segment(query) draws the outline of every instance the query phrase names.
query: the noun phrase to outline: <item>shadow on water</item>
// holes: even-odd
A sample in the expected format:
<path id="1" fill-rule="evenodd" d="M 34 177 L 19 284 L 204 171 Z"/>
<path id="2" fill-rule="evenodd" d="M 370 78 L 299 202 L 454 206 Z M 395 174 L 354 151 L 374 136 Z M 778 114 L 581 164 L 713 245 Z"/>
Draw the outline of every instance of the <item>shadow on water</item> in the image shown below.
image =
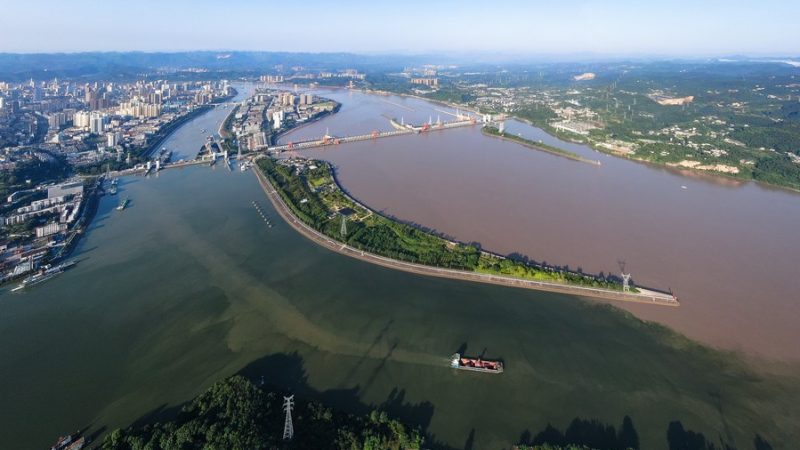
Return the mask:
<path id="1" fill-rule="evenodd" d="M 594 419 L 587 419 L 575 418 L 563 433 L 550 425 L 536 435 L 529 443 L 534 444 L 573 445 L 581 445 L 600 450 L 631 449 L 639 449 L 639 437 L 630 418 L 626 415 L 618 432 L 613 425 L 606 424 Z M 521 438 L 522 440 L 531 434 L 526 431 Z"/>
<path id="2" fill-rule="evenodd" d="M 343 383 L 347 383 L 354 376 L 363 364 L 369 357 L 369 356 L 374 349 L 381 341 L 393 324 L 394 320 L 389 320 L 383 328 L 379 332 L 374 340 L 352 368 L 343 379 Z M 396 344 L 392 348 L 393 351 Z M 382 369 L 383 364 L 381 366 Z"/>
<path id="3" fill-rule="evenodd" d="M 336 409 L 353 414 L 366 415 L 373 411 L 384 411 L 391 417 L 420 430 L 425 436 L 426 447 L 435 450 L 456 450 L 436 441 L 435 437 L 426 433 L 433 416 L 434 408 L 430 402 L 410 403 L 405 400 L 406 390 L 398 387 L 392 389 L 385 400 L 377 404 L 366 404 L 359 399 L 359 394 L 362 390 L 361 386 L 344 389 L 334 389 L 319 391 L 309 386 L 307 374 L 304 367 L 303 360 L 297 353 L 277 353 L 255 360 L 242 369 L 237 373 L 259 387 L 285 395 L 293 394 L 308 400 L 316 401 Z M 188 402 L 172 406 L 163 404 L 143 415 L 130 424 L 130 428 L 139 429 L 151 424 L 177 419 L 181 411 Z M 105 425 L 96 429 L 91 429 L 92 440 L 97 441 L 107 430 Z"/>
<path id="4" fill-rule="evenodd" d="M 142 177 L 138 177 L 124 176 L 125 177 L 121 177 L 117 178 L 118 187 L 121 187 L 138 183 L 142 181 Z"/>
<path id="5" fill-rule="evenodd" d="M 549 424 L 541 431 L 534 435 L 528 430 L 524 430 L 519 439 L 519 445 L 524 446 L 549 445 L 556 446 L 577 446 L 600 450 L 640 449 L 640 442 L 632 420 L 629 416 L 625 416 L 621 425 L 618 430 L 613 426 L 594 419 L 574 418 L 564 432 Z M 669 450 L 735 450 L 738 449 L 721 436 L 716 444 L 701 433 L 685 429 L 680 421 L 674 421 L 669 424 L 665 437 Z M 756 433 L 752 448 L 756 450 L 772 450 L 772 446 L 760 435 Z M 741 447 L 742 450 L 751 447 Z"/>
<path id="6" fill-rule="evenodd" d="M 425 437 L 425 448 L 436 450 L 455 450 L 455 448 L 439 441 L 428 430 L 434 411 L 434 405 L 427 401 L 416 403 L 406 402 L 406 390 L 396 386 L 388 394 L 386 399 L 379 403 L 365 403 L 360 398 L 363 387 L 359 385 L 344 389 L 316 390 L 310 386 L 302 357 L 297 352 L 271 354 L 253 361 L 237 373 L 264 389 L 286 395 L 293 394 L 305 399 L 315 401 L 345 412 L 364 416 L 374 411 L 384 411 L 391 417 L 420 430 Z M 639 436 L 630 417 L 625 415 L 619 428 L 594 419 L 574 418 L 563 432 L 549 423 L 543 430 L 534 434 L 529 430 L 525 430 L 519 435 L 518 443 L 520 447 L 539 445 L 566 446 L 570 445 L 600 450 L 640 449 Z M 681 422 L 676 420 L 670 423 L 665 434 L 669 450 L 737 450 L 721 436 L 713 442 L 700 433 L 685 429 Z M 134 429 L 155 423 L 175 419 L 187 403 L 171 406 L 163 404 L 138 418 L 131 425 Z M 751 447 L 739 447 L 739 449 L 772 450 L 771 444 L 761 435 L 756 434 Z M 462 449 L 475 450 L 477 429 L 473 427 L 466 437 Z M 107 431 L 105 425 L 93 430 L 90 426 L 83 430 L 95 442 Z M 467 342 L 460 344 L 459 352 L 467 351 Z M 386 363 L 384 358 L 376 372 Z"/>
<path id="7" fill-rule="evenodd" d="M 85 255 L 86 254 L 98 249 L 100 247 L 96 246 L 92 246 L 92 247 L 81 248 L 77 251 L 74 253 L 76 257 L 80 257 Z M 83 257 L 85 258 L 81 258 L 81 260 L 88 259 L 88 257 Z"/>
<path id="8" fill-rule="evenodd" d="M 476 429 L 472 428 L 468 436 L 463 448 L 465 450 L 473 450 L 474 446 L 475 436 L 475 430 Z"/>
<path id="9" fill-rule="evenodd" d="M 361 391 L 365 391 L 369 389 L 380 373 L 384 369 L 387 362 L 391 357 L 399 344 L 395 341 L 391 346 L 386 354 L 382 358 L 380 362 L 370 374 Z"/>
<path id="10" fill-rule="evenodd" d="M 773 448 L 761 435 L 757 434 L 756 435 L 754 439 L 754 446 L 755 450 L 772 450 Z"/>
<path id="11" fill-rule="evenodd" d="M 91 433 L 87 434 L 88 441 L 91 443 L 91 442 L 95 442 L 107 431 L 107 427 L 106 426 L 102 426 L 97 429 L 92 431 Z M 81 434 L 89 432 L 88 431 L 89 426 L 85 429 L 80 432 Z"/>
<path id="12" fill-rule="evenodd" d="M 352 388 L 318 391 L 310 387 L 307 381 L 308 377 L 303 365 L 303 359 L 296 353 L 280 353 L 264 357 L 252 362 L 238 373 L 256 384 L 262 384 L 290 392 L 306 398 L 328 404 L 333 407 L 344 410 L 351 413 L 363 415 L 375 410 L 385 411 L 392 417 L 419 428 L 424 431 L 428 428 L 433 415 L 433 405 L 429 402 L 424 402 L 413 404 L 405 402 L 405 390 L 397 387 L 390 391 L 385 401 L 379 404 L 365 404 L 359 398 L 359 394 L 366 388 L 359 385 Z M 384 358 L 376 371 L 382 366 L 395 347 L 391 348 L 388 355 Z M 375 374 L 369 378 L 374 378 Z"/>
<path id="13" fill-rule="evenodd" d="M 106 213 L 96 214 L 94 218 L 93 218 L 89 227 L 92 229 L 97 228 L 99 228 L 103 222 L 107 221 L 107 220 L 110 216 L 107 212 Z"/>

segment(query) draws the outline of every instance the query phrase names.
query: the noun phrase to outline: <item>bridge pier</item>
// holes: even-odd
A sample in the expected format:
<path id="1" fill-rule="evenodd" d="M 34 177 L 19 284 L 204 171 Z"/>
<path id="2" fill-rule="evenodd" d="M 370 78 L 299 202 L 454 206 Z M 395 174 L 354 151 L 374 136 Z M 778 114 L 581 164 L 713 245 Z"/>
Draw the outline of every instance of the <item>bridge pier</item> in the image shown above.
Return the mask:
<path id="1" fill-rule="evenodd" d="M 428 124 L 418 127 L 407 125 L 402 127 L 398 127 L 394 130 L 381 132 L 377 131 L 368 134 L 335 138 L 326 135 L 322 139 L 299 142 L 291 142 L 286 144 L 267 147 L 267 151 L 278 152 L 317 148 L 335 144 L 361 141 L 402 135 L 415 134 L 422 132 L 450 129 L 476 125 L 479 123 L 474 119 L 470 118 L 467 120 L 462 120 L 450 122 L 442 122 L 434 127 Z"/>

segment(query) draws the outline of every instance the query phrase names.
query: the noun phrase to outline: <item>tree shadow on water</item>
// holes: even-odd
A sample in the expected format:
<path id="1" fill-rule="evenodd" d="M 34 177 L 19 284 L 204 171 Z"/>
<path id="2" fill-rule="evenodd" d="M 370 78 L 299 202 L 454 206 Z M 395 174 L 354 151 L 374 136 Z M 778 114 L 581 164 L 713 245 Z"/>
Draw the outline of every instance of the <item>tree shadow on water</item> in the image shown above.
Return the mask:
<path id="1" fill-rule="evenodd" d="M 760 434 L 756 434 L 755 438 L 754 439 L 754 446 L 755 450 L 772 450 L 773 448 Z"/>
<path id="2" fill-rule="evenodd" d="M 393 318 L 387 322 L 384 326 L 378 333 L 373 341 L 364 353 L 360 358 L 358 362 L 352 367 L 348 373 L 344 378 L 345 382 L 349 381 L 357 372 L 364 362 L 366 362 L 372 352 L 380 343 L 382 341 L 394 322 Z"/>
<path id="3" fill-rule="evenodd" d="M 523 430 L 518 443 L 522 446 L 542 445 L 565 446 L 580 446 L 597 450 L 609 450 L 640 449 L 640 442 L 632 420 L 629 416 L 625 416 L 619 429 L 595 419 L 574 418 L 564 432 L 549 424 L 534 436 L 529 430 Z M 701 433 L 685 429 L 680 421 L 673 421 L 669 423 L 665 437 L 669 450 L 736 450 L 736 448 L 720 436 L 718 444 L 714 444 Z M 755 450 L 772 450 L 772 446 L 760 435 L 756 434 L 753 443 Z"/>
<path id="4" fill-rule="evenodd" d="M 474 448 L 475 434 L 475 430 L 473 427 L 470 432 L 463 448 L 465 450 L 473 450 Z"/>
<path id="5" fill-rule="evenodd" d="M 359 397 L 365 388 L 360 385 L 345 389 L 316 390 L 308 385 L 308 378 L 301 356 L 295 352 L 269 355 L 252 362 L 238 372 L 256 385 L 263 385 L 320 402 L 332 407 L 355 414 L 364 415 L 376 410 L 385 412 L 393 418 L 415 427 L 426 433 L 433 416 L 434 408 L 432 403 L 425 401 L 417 403 L 406 402 L 406 390 L 395 386 L 381 403 L 365 403 Z M 373 381 L 376 375 L 373 371 L 367 382 Z M 382 360 L 378 367 L 380 368 L 385 361 Z"/>
<path id="6" fill-rule="evenodd" d="M 425 437 L 425 448 L 433 450 L 455 450 L 440 442 L 427 432 L 434 412 L 434 407 L 432 403 L 425 401 L 417 403 L 406 401 L 406 390 L 396 386 L 388 393 L 386 399 L 378 403 L 367 403 L 359 399 L 363 389 L 360 385 L 344 389 L 317 390 L 310 386 L 302 357 L 297 352 L 271 354 L 253 361 L 237 372 L 256 386 L 279 395 L 296 395 L 300 398 L 321 403 L 328 407 L 365 417 L 374 411 L 385 412 L 390 417 L 419 430 Z M 156 423 L 180 419 L 183 408 L 193 400 L 172 406 L 163 404 L 147 412 L 124 428 L 141 429 Z M 102 442 L 103 435 L 109 432 L 106 426 L 97 426 L 91 425 L 82 430 L 94 442 Z"/>
<path id="7" fill-rule="evenodd" d="M 417 429 L 425 436 L 425 448 L 433 450 L 454 450 L 451 446 L 441 442 L 429 431 L 434 412 L 434 405 L 427 401 L 413 402 L 407 400 L 407 391 L 397 385 L 389 391 L 384 401 L 369 403 L 362 400 L 364 388 L 360 385 L 343 389 L 318 390 L 310 386 L 303 359 L 297 352 L 271 354 L 255 360 L 237 372 L 257 386 L 280 395 L 296 394 L 298 398 L 319 402 L 328 407 L 364 417 L 374 411 L 385 412 L 389 416 Z M 640 449 L 639 436 L 630 417 L 625 416 L 619 428 L 594 419 L 574 418 L 563 432 L 549 424 L 536 434 L 526 430 L 521 433 L 518 443 L 522 445 L 555 445 L 559 446 L 576 445 L 599 450 Z M 680 421 L 672 421 L 669 425 L 664 436 L 670 450 L 733 450 L 732 446 L 719 439 L 719 443 L 713 443 L 700 433 L 685 429 Z M 178 417 L 181 410 L 185 404 L 170 406 L 163 404 L 136 419 L 131 425 L 136 428 Z M 462 448 L 468 450 L 476 448 L 477 428 L 472 428 L 466 437 Z M 752 444 L 756 450 L 772 450 L 772 446 L 760 435 L 756 435 Z M 99 427 L 90 434 L 98 440 L 106 427 Z M 458 350 L 466 351 L 467 346 L 464 342 Z"/>
<path id="8" fill-rule="evenodd" d="M 632 420 L 626 415 L 618 431 L 612 426 L 593 419 L 574 418 L 564 432 L 549 424 L 534 436 L 529 430 L 524 430 L 519 439 L 520 445 L 543 445 L 566 446 L 570 445 L 583 446 L 598 450 L 639 449 L 639 439 Z"/>

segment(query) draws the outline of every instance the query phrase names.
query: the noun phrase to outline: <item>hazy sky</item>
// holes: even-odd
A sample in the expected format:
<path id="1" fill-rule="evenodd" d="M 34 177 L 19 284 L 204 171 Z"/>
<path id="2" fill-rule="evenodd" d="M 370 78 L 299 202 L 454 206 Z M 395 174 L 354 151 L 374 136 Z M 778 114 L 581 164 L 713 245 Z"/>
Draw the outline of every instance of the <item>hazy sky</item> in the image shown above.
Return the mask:
<path id="1" fill-rule="evenodd" d="M 4 0 L 0 13 L 0 52 L 23 52 L 141 50 L 147 51 L 194 50 L 344 51 L 353 52 L 496 52 L 520 54 L 594 53 L 608 55 L 651 55 L 706 56 L 732 54 L 800 55 L 800 1 L 691 0 L 665 1 L 640 0 L 573 1 L 569 0 L 530 1 L 410 0 L 383 1 L 257 0 L 128 0 Z"/>

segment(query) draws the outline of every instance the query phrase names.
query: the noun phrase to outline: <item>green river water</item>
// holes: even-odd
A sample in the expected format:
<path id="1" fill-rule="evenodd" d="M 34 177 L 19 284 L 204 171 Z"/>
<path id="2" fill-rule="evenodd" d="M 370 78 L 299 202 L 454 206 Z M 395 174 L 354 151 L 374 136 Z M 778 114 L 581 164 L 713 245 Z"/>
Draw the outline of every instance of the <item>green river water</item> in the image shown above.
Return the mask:
<path id="1" fill-rule="evenodd" d="M 216 168 L 198 167 L 165 171 L 149 178 L 129 177 L 122 180 L 118 197 L 103 197 L 97 216 L 74 254 L 80 264 L 57 278 L 22 294 L 0 293 L 0 449 L 44 449 L 59 435 L 87 426 L 91 431 L 112 429 L 181 404 L 225 376 L 239 372 L 301 395 L 322 399 L 357 413 L 380 406 L 400 418 L 423 427 L 436 442 L 459 448 L 509 448 L 526 430 L 535 435 L 549 423 L 563 430 L 574 417 L 594 418 L 617 426 L 625 415 L 631 416 L 644 448 L 666 448 L 666 431 L 670 420 L 746 449 L 759 432 L 776 448 L 790 448 L 799 437 L 796 378 L 760 373 L 734 355 L 713 351 L 611 306 L 565 296 L 418 276 L 380 268 L 324 250 L 305 240 L 279 219 L 251 172 L 229 171 L 219 163 Z M 447 357 L 461 347 L 468 354 L 504 359 L 507 371 L 501 376 L 460 372 L 447 368 Z M 276 225 L 267 227 L 250 203 L 256 200 Z M 128 196 L 132 201 L 126 211 L 115 211 L 120 196 Z M 190 139 L 186 131 L 167 144 Z"/>

